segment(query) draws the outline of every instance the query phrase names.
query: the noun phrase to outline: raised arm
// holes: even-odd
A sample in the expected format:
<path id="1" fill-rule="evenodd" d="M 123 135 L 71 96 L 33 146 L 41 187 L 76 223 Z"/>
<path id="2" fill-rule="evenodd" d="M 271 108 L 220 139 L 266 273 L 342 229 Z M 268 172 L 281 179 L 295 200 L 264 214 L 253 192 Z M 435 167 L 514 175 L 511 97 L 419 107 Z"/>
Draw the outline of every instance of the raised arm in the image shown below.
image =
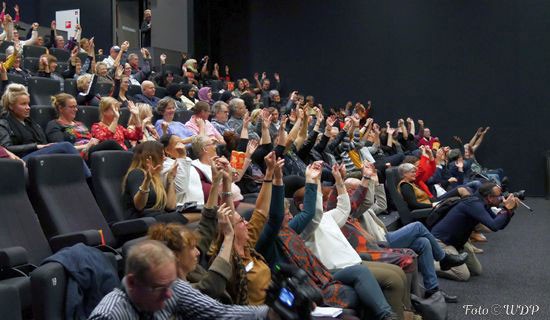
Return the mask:
<path id="1" fill-rule="evenodd" d="M 320 178 L 321 174 L 321 168 L 312 164 L 307 167 L 305 175 L 306 177 L 305 192 L 303 202 L 303 210 L 302 210 L 288 222 L 290 228 L 291 228 L 298 234 L 302 233 L 311 221 L 315 215 L 316 210 L 317 196 L 317 182 Z"/>
<path id="2" fill-rule="evenodd" d="M 343 172 L 345 176 L 345 168 L 344 164 L 339 165 L 335 164 L 332 168 L 332 173 L 334 177 L 335 181 L 335 185 L 338 193 L 338 199 L 337 203 L 336 208 L 329 211 L 324 214 L 330 214 L 335 220 L 339 227 L 343 226 L 347 220 L 351 211 L 350 199 L 343 181 L 342 174 Z"/>
<path id="3" fill-rule="evenodd" d="M 276 240 L 282 225 L 284 217 L 284 189 L 282 168 L 284 165 L 284 159 L 278 158 L 274 169 L 272 195 L 269 212 L 269 217 L 267 223 L 264 227 L 257 243 L 255 249 L 262 254 L 268 250 Z"/>
<path id="4" fill-rule="evenodd" d="M 250 247 L 255 247 L 268 216 L 271 200 L 273 176 L 275 167 L 277 162 L 275 152 L 271 151 L 265 158 L 266 167 L 267 167 L 263 183 L 256 202 L 256 208 L 255 208 L 249 223 L 248 231 L 249 237 L 249 243 Z"/>

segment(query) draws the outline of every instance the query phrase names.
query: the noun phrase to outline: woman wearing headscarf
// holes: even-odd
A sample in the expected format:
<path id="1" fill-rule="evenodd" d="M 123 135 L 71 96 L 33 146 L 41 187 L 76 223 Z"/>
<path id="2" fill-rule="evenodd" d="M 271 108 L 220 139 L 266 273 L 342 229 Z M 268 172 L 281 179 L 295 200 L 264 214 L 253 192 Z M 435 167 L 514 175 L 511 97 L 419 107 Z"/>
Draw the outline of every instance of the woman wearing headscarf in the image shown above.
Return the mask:
<path id="1" fill-rule="evenodd" d="M 212 98 L 212 91 L 210 87 L 202 87 L 199 91 L 198 96 L 200 101 L 204 101 L 204 102 L 208 103 L 209 106 L 212 106 L 214 102 L 214 101 Z"/>
<path id="2" fill-rule="evenodd" d="M 182 94 L 180 98 L 182 103 L 183 107 L 188 110 L 192 109 L 198 100 L 195 96 L 196 95 L 196 91 L 193 85 L 189 84 L 181 84 Z"/>

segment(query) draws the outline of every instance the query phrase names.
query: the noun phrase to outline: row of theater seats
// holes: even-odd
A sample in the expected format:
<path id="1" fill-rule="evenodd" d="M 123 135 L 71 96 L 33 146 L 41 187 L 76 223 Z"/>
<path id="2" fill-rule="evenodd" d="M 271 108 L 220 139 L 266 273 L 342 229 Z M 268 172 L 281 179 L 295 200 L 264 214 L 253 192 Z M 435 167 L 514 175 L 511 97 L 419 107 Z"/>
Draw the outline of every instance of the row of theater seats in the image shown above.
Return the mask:
<path id="1" fill-rule="evenodd" d="M 132 153 L 121 151 L 103 151 L 92 154 L 91 165 L 93 194 L 82 171 L 83 161 L 78 155 L 52 155 L 38 156 L 28 161 L 28 194 L 26 189 L 24 168 L 21 162 L 0 158 L 0 172 L 2 176 L 0 180 L 0 237 L 0 297 L 6 294 L 12 298 L 0 302 L 0 310 L 10 310 L 17 309 L 19 313 L 35 319 L 63 319 L 67 275 L 63 267 L 57 263 L 39 264 L 46 258 L 62 248 L 81 242 L 87 245 L 98 247 L 108 255 L 120 271 L 122 266 L 123 246 L 144 235 L 150 225 L 156 222 L 153 218 L 127 219 L 121 200 L 121 183 L 132 159 Z M 10 305 L 6 307 L 5 303 L 18 303 Z"/>
<path id="2" fill-rule="evenodd" d="M 27 83 L 22 76 L 15 74 L 8 74 L 8 81 L 14 83 L 28 85 L 28 88 L 31 100 L 31 105 L 44 105 L 50 103 L 51 96 L 55 95 L 61 92 L 60 82 L 54 79 L 39 77 L 31 77 Z M 70 94 L 76 97 L 78 93 L 76 79 L 64 79 L 64 92 Z M 96 93 L 102 96 L 109 96 L 112 90 L 113 85 L 109 83 L 96 83 Z M 126 96 L 131 97 L 142 92 L 140 85 L 130 85 Z M 162 87 L 157 87 L 154 95 L 161 99 L 167 95 L 167 90 Z"/>
<path id="3" fill-rule="evenodd" d="M 31 105 L 30 117 L 36 122 L 45 130 L 48 122 L 57 118 L 56 110 L 50 105 Z M 76 120 L 81 122 L 91 129 L 92 124 L 99 122 L 99 110 L 97 106 L 78 106 L 78 112 L 77 110 Z M 187 110 L 177 110 L 174 116 L 174 121 L 178 121 L 184 123 L 188 121 L 192 116 L 192 112 Z M 120 115 L 119 124 L 126 126 L 130 116 L 130 111 L 126 108 L 120 108 Z M 153 112 L 153 124 L 162 117 L 157 112 Z"/>

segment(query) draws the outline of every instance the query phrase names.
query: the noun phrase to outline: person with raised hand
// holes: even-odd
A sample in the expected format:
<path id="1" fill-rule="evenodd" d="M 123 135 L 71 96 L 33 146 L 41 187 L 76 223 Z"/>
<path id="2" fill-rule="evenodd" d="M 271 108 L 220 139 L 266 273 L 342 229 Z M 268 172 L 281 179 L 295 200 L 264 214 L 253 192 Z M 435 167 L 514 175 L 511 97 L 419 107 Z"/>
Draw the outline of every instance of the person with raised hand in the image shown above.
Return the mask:
<path id="1" fill-rule="evenodd" d="M 0 123 L 0 145 L 25 161 L 32 157 L 45 154 L 80 154 L 70 142 L 48 143 L 46 135 L 40 125 L 30 118 L 30 96 L 26 88 L 20 84 L 9 84 L 6 88 L 2 96 L 1 103 L 2 107 Z M 86 177 L 91 177 L 91 172 L 85 163 L 83 163 L 84 173 Z"/>
<path id="2" fill-rule="evenodd" d="M 129 140 L 138 141 L 142 139 L 143 132 L 141 122 L 139 118 L 139 109 L 131 102 L 128 103 L 128 107 L 131 114 L 130 118 L 134 118 L 135 130 L 128 130 L 119 124 L 120 113 L 120 103 L 112 97 L 105 97 L 101 99 L 99 106 L 99 111 L 100 121 L 93 124 L 91 130 L 92 136 L 100 141 L 113 140 L 119 144 L 124 150 L 129 150 L 125 143 L 125 140 Z"/>
<path id="3" fill-rule="evenodd" d="M 175 179 L 178 165 L 176 161 L 164 179 L 161 174 L 164 154 L 162 144 L 155 141 L 148 141 L 137 145 L 134 151 L 134 155 L 128 171 L 123 180 L 123 201 L 126 211 L 126 218 L 137 218 L 145 216 L 154 217 L 157 221 L 170 222 L 187 223 L 187 219 L 183 215 L 172 211 L 176 209 Z"/>
<path id="4" fill-rule="evenodd" d="M 261 304 L 265 301 L 266 295 L 266 290 L 271 280 L 271 272 L 263 257 L 255 250 L 256 244 L 259 240 L 260 234 L 268 218 L 272 191 L 273 176 L 276 166 L 282 164 L 276 160 L 274 152 L 270 152 L 264 159 L 267 167 L 265 178 L 257 200 L 255 208 L 249 221 L 245 219 L 238 213 L 234 212 L 231 219 L 235 232 L 233 263 L 235 270 L 235 278 L 229 285 L 228 291 L 234 299 L 234 303 L 239 304 L 247 304 L 256 305 Z M 222 201 L 232 207 L 233 199 L 230 187 L 230 176 L 226 170 L 223 170 L 224 174 L 224 189 L 222 193 Z M 217 255 L 220 250 L 223 241 L 223 237 L 220 233 L 217 240 L 213 242 L 209 252 L 210 256 Z"/>

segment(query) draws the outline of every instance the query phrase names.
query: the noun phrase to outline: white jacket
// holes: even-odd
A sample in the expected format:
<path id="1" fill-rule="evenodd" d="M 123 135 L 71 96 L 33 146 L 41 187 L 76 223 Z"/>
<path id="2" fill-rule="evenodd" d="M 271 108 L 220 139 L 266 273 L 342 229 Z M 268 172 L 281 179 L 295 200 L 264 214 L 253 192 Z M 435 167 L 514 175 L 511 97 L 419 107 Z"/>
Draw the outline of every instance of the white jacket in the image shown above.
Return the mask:
<path id="1" fill-rule="evenodd" d="M 323 213 L 322 200 L 322 194 L 319 193 L 317 197 L 316 213 L 314 218 L 301 235 L 306 242 L 306 245 L 329 270 L 336 269 L 340 269 L 359 264 L 363 261 L 359 255 L 350 244 L 340 229 L 346 222 L 351 211 L 351 206 L 350 199 L 347 193 L 338 196 L 336 208 Z"/>

